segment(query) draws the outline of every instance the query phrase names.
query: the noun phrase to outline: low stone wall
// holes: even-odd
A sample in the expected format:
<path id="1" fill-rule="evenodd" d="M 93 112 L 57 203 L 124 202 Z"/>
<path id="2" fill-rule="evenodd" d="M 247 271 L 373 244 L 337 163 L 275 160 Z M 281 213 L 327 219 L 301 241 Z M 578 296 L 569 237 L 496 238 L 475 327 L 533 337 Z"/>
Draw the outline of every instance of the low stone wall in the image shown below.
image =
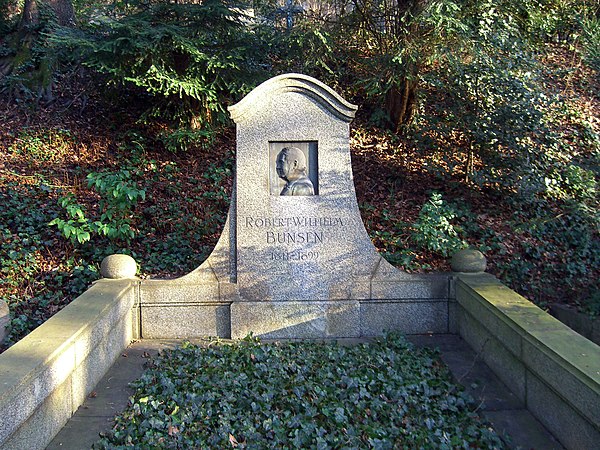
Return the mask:
<path id="1" fill-rule="evenodd" d="M 600 348 L 508 288 L 490 274 L 457 274 L 445 305 L 442 331 L 431 328 L 430 332 L 458 332 L 538 419 L 568 448 L 577 449 L 594 448 L 600 440 Z M 83 402 L 86 397 L 132 339 L 143 336 L 144 312 L 142 289 L 155 294 L 165 292 L 150 284 L 141 288 L 138 279 L 100 280 L 67 307 L 0 356 L 0 408 L 4 412 L 0 432 L 0 449 L 43 449 Z M 367 301 L 361 302 L 360 308 L 373 307 L 374 329 L 364 330 L 359 334 L 378 334 L 381 328 L 407 328 L 399 317 L 414 316 L 399 308 L 401 301 Z M 198 316 L 198 322 L 211 322 L 203 311 Z M 214 322 L 229 324 L 229 313 Z M 206 334 L 213 334 L 219 327 L 213 326 Z M 216 305 L 228 311 L 229 304 Z M 191 288 L 195 298 L 200 292 Z"/>
<path id="2" fill-rule="evenodd" d="M 456 332 L 452 323 L 453 307 L 450 300 L 450 274 L 413 275 L 399 274 L 398 279 L 374 280 L 356 284 L 350 298 L 344 298 L 348 293 L 333 295 L 330 300 L 249 301 L 240 297 L 235 284 L 204 279 L 199 283 L 189 275 L 176 280 L 144 280 L 140 282 L 139 308 L 140 322 L 140 336 L 145 339 L 197 338 L 207 336 L 216 336 L 224 338 L 243 338 L 249 334 L 268 339 L 299 339 L 340 338 L 380 336 L 387 331 L 397 331 L 408 334 L 444 333 Z"/>
<path id="3" fill-rule="evenodd" d="M 96 384 L 137 334 L 137 315 L 133 309 L 136 301 L 138 282 L 133 280 L 101 280 L 45 323 L 0 355 L 0 410 L 3 414 L 0 430 L 0 449 L 44 449 L 91 392 Z"/>
<path id="4" fill-rule="evenodd" d="M 487 364 L 524 403 L 529 411 L 566 447 L 572 449 L 596 449 L 600 438 L 600 347 L 573 331 L 562 323 L 502 284 L 493 276 L 486 274 L 459 274 L 456 281 L 457 319 L 459 333 L 483 359 Z"/>
<path id="5" fill-rule="evenodd" d="M 551 314 L 565 324 L 583 336 L 600 346 L 600 318 L 596 317 L 591 317 L 587 314 L 580 312 L 573 306 L 561 304 L 551 304 L 549 310 L 550 314 Z"/>

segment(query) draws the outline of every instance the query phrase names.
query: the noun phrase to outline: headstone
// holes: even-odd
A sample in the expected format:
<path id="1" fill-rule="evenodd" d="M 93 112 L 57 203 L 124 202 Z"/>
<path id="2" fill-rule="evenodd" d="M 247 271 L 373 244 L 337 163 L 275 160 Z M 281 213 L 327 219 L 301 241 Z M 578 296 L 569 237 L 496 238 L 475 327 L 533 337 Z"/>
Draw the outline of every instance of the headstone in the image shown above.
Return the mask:
<path id="1" fill-rule="evenodd" d="M 216 248 L 205 263 L 187 276 L 168 282 L 141 282 L 142 332 L 146 331 L 146 337 L 176 337 L 218 333 L 242 338 L 249 333 L 270 338 L 308 338 L 373 336 L 392 329 L 399 329 L 407 333 L 449 332 L 449 276 L 415 276 L 398 271 L 377 253 L 363 225 L 354 189 L 349 142 L 349 126 L 357 109 L 324 84 L 306 75 L 287 74 L 269 80 L 256 88 L 241 101 L 229 109 L 236 126 L 237 149 L 235 186 L 227 224 Z M 180 336 L 171 336 L 179 318 Z"/>
<path id="2" fill-rule="evenodd" d="M 359 279 L 372 273 L 373 267 L 382 259 L 375 252 L 365 232 L 357 205 L 352 177 L 349 147 L 349 124 L 357 109 L 324 85 L 306 77 L 298 75 L 276 78 L 258 88 L 229 110 L 237 126 L 236 211 L 237 281 L 242 301 L 271 302 L 328 300 L 334 298 L 351 298 L 351 291 L 360 289 Z M 290 183 L 277 170 L 278 155 L 288 155 L 285 170 L 289 177 L 298 178 L 298 173 L 304 173 L 314 192 L 309 194 L 307 188 L 298 195 L 289 195 L 297 182 Z"/>

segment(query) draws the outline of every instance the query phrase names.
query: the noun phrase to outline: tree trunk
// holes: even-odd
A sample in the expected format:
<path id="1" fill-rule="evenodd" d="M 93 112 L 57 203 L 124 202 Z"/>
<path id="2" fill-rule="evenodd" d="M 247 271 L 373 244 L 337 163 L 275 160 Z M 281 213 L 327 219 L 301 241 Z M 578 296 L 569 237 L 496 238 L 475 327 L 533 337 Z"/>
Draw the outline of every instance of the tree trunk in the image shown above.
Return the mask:
<path id="1" fill-rule="evenodd" d="M 40 18 L 40 9 L 46 7 L 53 13 L 56 18 L 58 24 L 62 26 L 74 26 L 75 22 L 75 15 L 73 6 L 71 0 L 47 0 L 43 1 L 39 0 L 25 0 L 23 8 L 23 12 L 19 26 L 21 30 L 27 27 L 30 27 L 39 24 Z"/>
<path id="2" fill-rule="evenodd" d="M 390 127 L 394 132 L 398 133 L 403 126 L 409 124 L 413 117 L 416 107 L 416 99 L 417 83 L 416 78 L 412 79 L 404 78 L 401 82 L 393 86 L 386 95 L 386 101 L 385 103 L 386 111 L 390 120 Z"/>
<path id="3" fill-rule="evenodd" d="M 31 48 L 35 41 L 46 39 L 40 31 L 47 31 L 36 28 L 40 25 L 45 28 L 46 23 L 41 23 L 44 17 L 50 16 L 49 23 L 69 27 L 75 26 L 75 15 L 72 0 L 24 0 L 21 17 L 17 29 L 10 38 L 16 55 L 0 60 L 0 78 L 11 74 L 15 68 L 28 64 L 32 61 Z M 38 100 L 47 103 L 54 101 L 53 88 L 54 87 L 52 57 L 49 52 L 37 62 L 35 67 L 28 68 L 23 76 L 26 82 L 22 84 L 17 82 L 11 89 L 11 94 L 19 95 L 19 90 L 26 85 L 28 90 L 37 89 Z"/>
<path id="4" fill-rule="evenodd" d="M 22 30 L 30 27 L 39 23 L 39 13 L 36 0 L 25 0 L 23 8 L 23 11 L 19 25 L 19 29 Z"/>
<path id="5" fill-rule="evenodd" d="M 57 18 L 59 25 L 63 26 L 72 27 L 75 25 L 75 14 L 72 2 L 71 0 L 47 0 L 47 4 L 51 7 Z"/>

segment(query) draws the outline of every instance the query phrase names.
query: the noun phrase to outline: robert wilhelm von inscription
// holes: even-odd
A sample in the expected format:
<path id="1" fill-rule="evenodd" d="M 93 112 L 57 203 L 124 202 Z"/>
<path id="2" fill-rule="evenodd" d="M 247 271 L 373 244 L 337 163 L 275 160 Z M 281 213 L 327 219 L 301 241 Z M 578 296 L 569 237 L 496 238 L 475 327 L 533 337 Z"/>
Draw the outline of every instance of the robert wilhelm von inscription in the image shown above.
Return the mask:
<path id="1" fill-rule="evenodd" d="M 318 229 L 345 225 L 341 217 L 334 217 L 311 218 L 303 217 L 271 218 L 260 218 L 246 217 L 245 222 L 246 228 L 263 229 L 272 228 L 276 230 L 265 230 L 266 244 L 296 244 L 324 243 L 326 232 Z M 304 231 L 288 231 L 291 227 L 298 228 Z M 304 230 L 307 228 L 317 228 L 317 230 Z M 283 230 L 278 230 L 283 227 Z"/>

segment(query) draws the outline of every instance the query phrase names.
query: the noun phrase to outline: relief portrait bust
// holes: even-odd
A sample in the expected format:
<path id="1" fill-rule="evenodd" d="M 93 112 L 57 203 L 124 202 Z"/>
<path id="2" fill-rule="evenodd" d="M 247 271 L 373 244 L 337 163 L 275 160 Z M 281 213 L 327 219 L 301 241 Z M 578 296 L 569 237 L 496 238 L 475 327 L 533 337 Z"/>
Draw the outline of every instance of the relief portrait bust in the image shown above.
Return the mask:
<path id="1" fill-rule="evenodd" d="M 306 158 L 303 152 L 299 148 L 293 147 L 285 147 L 278 153 L 276 161 L 276 166 L 277 176 L 287 182 L 280 194 L 282 196 L 310 196 L 314 195 L 314 187 L 307 175 L 307 169 Z"/>

